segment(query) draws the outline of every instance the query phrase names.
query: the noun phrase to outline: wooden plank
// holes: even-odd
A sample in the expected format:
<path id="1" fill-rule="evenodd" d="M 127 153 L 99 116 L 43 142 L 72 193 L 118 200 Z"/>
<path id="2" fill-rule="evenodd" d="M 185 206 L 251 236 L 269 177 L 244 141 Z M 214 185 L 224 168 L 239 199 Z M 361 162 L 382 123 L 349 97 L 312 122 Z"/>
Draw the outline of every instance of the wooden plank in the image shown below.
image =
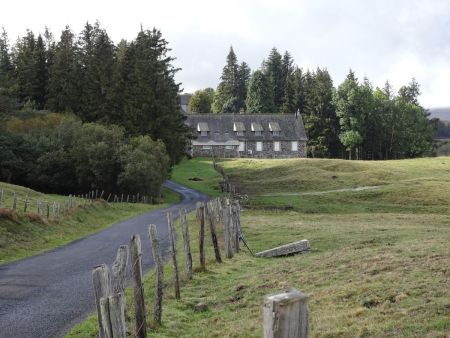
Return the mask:
<path id="1" fill-rule="evenodd" d="M 257 257 L 273 257 L 290 255 L 291 254 L 307 252 L 311 250 L 310 247 L 309 241 L 305 239 L 303 239 L 303 240 L 287 244 L 267 250 L 257 253 L 256 254 Z"/>
<path id="2" fill-rule="evenodd" d="M 161 326 L 162 309 L 163 291 L 164 286 L 163 275 L 163 265 L 160 250 L 158 236 L 155 224 L 151 224 L 148 230 L 152 248 L 153 260 L 154 258 L 156 272 L 155 279 L 156 277 L 155 286 L 155 296 L 153 316 L 154 323 Z"/>
<path id="3" fill-rule="evenodd" d="M 264 338 L 307 338 L 309 334 L 309 323 L 308 325 L 309 315 L 308 302 L 309 296 L 296 289 L 291 289 L 291 290 L 272 295 L 266 296 L 264 301 L 263 320 Z"/>

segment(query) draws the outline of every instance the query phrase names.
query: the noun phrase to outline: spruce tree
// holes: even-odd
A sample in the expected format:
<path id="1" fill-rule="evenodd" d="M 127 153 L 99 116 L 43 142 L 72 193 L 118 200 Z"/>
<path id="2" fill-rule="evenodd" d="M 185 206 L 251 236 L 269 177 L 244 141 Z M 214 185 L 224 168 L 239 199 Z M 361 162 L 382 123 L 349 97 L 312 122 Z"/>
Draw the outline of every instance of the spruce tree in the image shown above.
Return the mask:
<path id="1" fill-rule="evenodd" d="M 15 80 L 14 69 L 11 58 L 9 47 L 8 35 L 4 29 L 2 29 L 2 33 L 0 35 L 0 115 L 6 114 L 12 111 L 14 106 L 14 101 L 12 95 Z"/>
<path id="2" fill-rule="evenodd" d="M 81 73 L 78 49 L 74 39 L 74 35 L 68 25 L 61 33 L 60 39 L 55 48 L 54 57 L 53 62 L 49 70 L 49 88 L 47 106 L 50 109 L 57 112 L 78 112 L 80 107 L 81 97 Z"/>
<path id="3" fill-rule="evenodd" d="M 240 109 L 239 105 L 240 101 L 239 96 L 239 68 L 236 55 L 232 47 L 230 47 L 230 50 L 227 56 L 226 64 L 223 69 L 221 77 L 221 81 L 218 86 L 214 99 L 213 106 L 213 110 L 215 113 L 232 112 L 236 112 Z"/>
<path id="4" fill-rule="evenodd" d="M 250 68 L 246 62 L 242 62 L 239 66 L 238 68 L 237 91 L 237 101 L 238 101 L 237 105 L 240 111 L 241 108 L 246 109 L 245 102 L 247 93 L 248 85 L 251 73 L 251 69 Z"/>
<path id="5" fill-rule="evenodd" d="M 269 54 L 268 59 L 264 62 L 263 67 L 263 71 L 269 82 L 269 88 L 272 92 L 273 102 L 276 112 L 279 111 L 283 101 L 284 91 L 283 67 L 282 62 L 282 57 L 275 47 L 274 47 Z"/>
<path id="6" fill-rule="evenodd" d="M 275 109 L 273 102 L 273 92 L 271 91 L 269 79 L 266 76 L 261 70 L 256 70 L 252 75 L 250 79 L 248 89 L 246 103 L 247 108 L 247 112 L 252 113 L 273 113 Z"/>

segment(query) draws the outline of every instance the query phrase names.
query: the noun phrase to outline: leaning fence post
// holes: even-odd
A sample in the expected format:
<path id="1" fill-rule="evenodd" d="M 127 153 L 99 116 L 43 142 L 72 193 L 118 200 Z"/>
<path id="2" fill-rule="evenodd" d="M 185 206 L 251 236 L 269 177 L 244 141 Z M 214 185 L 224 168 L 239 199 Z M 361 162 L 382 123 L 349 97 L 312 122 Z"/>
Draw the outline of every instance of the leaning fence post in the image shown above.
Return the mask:
<path id="1" fill-rule="evenodd" d="M 3 201 L 3 197 L 4 193 L 3 189 L 0 189 L 0 208 L 1 206 Z"/>
<path id="2" fill-rule="evenodd" d="M 146 338 L 146 317 L 145 312 L 144 293 L 142 275 L 143 277 L 142 266 L 142 260 L 141 241 L 139 235 L 133 235 L 131 238 L 131 242 L 130 249 L 131 253 L 132 271 L 134 283 L 134 302 L 135 306 L 136 328 L 136 337 L 141 338 Z"/>
<path id="3" fill-rule="evenodd" d="M 175 298 L 177 299 L 181 299 L 180 289 L 179 272 L 177 258 L 177 254 L 175 240 L 175 234 L 173 222 L 173 216 L 171 212 L 168 212 L 167 214 L 169 237 L 171 245 L 172 258 L 174 269 L 174 278 Z"/>
<path id="4" fill-rule="evenodd" d="M 106 338 L 105 331 L 106 328 L 103 325 L 102 313 L 101 308 L 101 304 L 100 300 L 103 298 L 108 297 L 111 291 L 111 286 L 110 281 L 109 270 L 105 263 L 94 268 L 92 275 L 94 287 L 94 291 L 97 309 L 98 320 L 99 326 L 99 338 Z"/>
<path id="5" fill-rule="evenodd" d="M 215 222 L 216 222 L 216 216 L 214 211 L 214 207 L 211 201 L 207 205 L 208 216 L 210 227 L 211 236 L 215 254 L 215 258 L 217 262 L 222 263 L 221 255 L 217 237 Z"/>
<path id="6" fill-rule="evenodd" d="M 308 300 L 309 296 L 296 289 L 291 289 L 291 290 L 277 294 L 266 296 L 265 298 L 263 314 L 263 320 L 264 338 L 307 338 L 309 334 L 308 317 L 309 317 Z"/>
<path id="7" fill-rule="evenodd" d="M 159 325 L 161 324 L 162 310 L 163 288 L 163 265 L 160 252 L 159 243 L 156 227 L 153 223 L 149 227 L 149 235 L 151 243 L 153 257 L 155 264 L 156 273 L 155 290 L 155 296 L 153 316 L 154 322 Z"/>
<path id="8" fill-rule="evenodd" d="M 192 269 L 192 256 L 190 246 L 189 230 L 188 225 L 186 213 L 186 208 L 185 210 L 184 208 L 180 210 L 180 218 L 181 224 L 184 243 L 185 258 L 186 274 L 187 279 L 192 279 L 193 272 Z"/>
<path id="9" fill-rule="evenodd" d="M 205 254 L 204 247 L 205 238 L 204 240 L 205 234 L 205 205 L 202 203 L 200 207 L 200 220 L 199 241 L 200 260 L 201 270 L 204 271 L 206 270 Z"/>
<path id="10" fill-rule="evenodd" d="M 128 245 L 121 245 L 118 249 L 116 258 L 112 266 L 112 289 L 117 293 L 124 293 L 126 277 L 128 262 Z"/>

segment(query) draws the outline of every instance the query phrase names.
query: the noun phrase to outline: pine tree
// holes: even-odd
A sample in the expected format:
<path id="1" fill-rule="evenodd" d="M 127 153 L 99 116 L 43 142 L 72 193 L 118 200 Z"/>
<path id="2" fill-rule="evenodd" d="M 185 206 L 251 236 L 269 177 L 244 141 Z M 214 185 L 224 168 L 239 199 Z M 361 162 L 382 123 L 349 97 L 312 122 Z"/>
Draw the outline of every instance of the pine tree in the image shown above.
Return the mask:
<path id="1" fill-rule="evenodd" d="M 0 114 L 6 114 L 13 110 L 15 103 L 12 97 L 12 94 L 14 90 L 15 75 L 14 74 L 14 67 L 11 60 L 11 53 L 10 55 L 8 36 L 5 30 L 3 28 L 0 37 Z"/>
<path id="2" fill-rule="evenodd" d="M 175 82 L 174 76 L 178 70 L 172 66 L 173 58 L 167 55 L 170 50 L 167 42 L 162 36 L 160 31 L 153 28 L 152 32 L 147 30 L 139 32 L 136 40 L 131 43 L 127 49 L 126 64 L 124 69 L 127 69 L 124 91 L 124 109 L 121 118 L 121 125 L 125 126 L 129 133 L 136 135 L 149 135 L 155 140 L 161 139 L 165 144 L 172 163 L 176 163 L 184 154 L 186 143 L 189 136 L 189 130 L 184 123 L 185 118 L 181 112 L 179 100 L 179 84 Z"/>
<path id="3" fill-rule="evenodd" d="M 53 62 L 49 70 L 49 88 L 47 105 L 49 109 L 58 112 L 79 112 L 81 97 L 81 72 L 78 57 L 78 49 L 74 39 L 74 35 L 68 25 L 62 32 L 61 37 L 55 48 L 54 57 Z"/>
<path id="4" fill-rule="evenodd" d="M 247 108 L 247 112 L 252 113 L 273 113 L 275 108 L 273 104 L 273 93 L 271 90 L 269 81 L 265 74 L 261 71 L 257 69 L 252 75 L 250 79 L 248 89 L 246 103 Z"/>
<path id="5" fill-rule="evenodd" d="M 279 111 L 282 104 L 284 93 L 284 87 L 283 70 L 282 57 L 275 47 L 270 52 L 268 59 L 264 62 L 263 67 L 263 71 L 269 82 L 269 87 L 272 92 L 273 102 L 275 108 L 275 112 Z"/>
<path id="6" fill-rule="evenodd" d="M 251 73 L 251 69 L 250 68 L 246 62 L 243 62 L 239 65 L 238 69 L 237 90 L 237 95 L 239 111 L 242 107 L 245 111 L 246 105 L 245 107 L 245 102 L 247 94 L 248 85 Z"/>
<path id="7" fill-rule="evenodd" d="M 241 102 L 239 96 L 239 68 L 236 55 L 232 47 L 230 47 L 230 50 L 227 56 L 227 61 L 225 66 L 222 71 L 221 80 L 216 91 L 213 104 L 213 110 L 215 113 L 232 112 L 236 112 L 240 109 L 239 105 Z M 241 70 L 245 73 L 246 69 Z"/>

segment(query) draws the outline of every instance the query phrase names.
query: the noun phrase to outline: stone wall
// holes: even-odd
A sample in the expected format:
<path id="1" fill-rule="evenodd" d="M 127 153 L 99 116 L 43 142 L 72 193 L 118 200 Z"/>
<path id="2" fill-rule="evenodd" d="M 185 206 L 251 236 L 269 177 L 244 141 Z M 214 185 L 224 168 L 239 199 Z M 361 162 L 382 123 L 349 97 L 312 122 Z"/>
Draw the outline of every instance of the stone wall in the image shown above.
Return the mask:
<path id="1" fill-rule="evenodd" d="M 246 141 L 246 150 L 243 152 L 239 152 L 237 146 L 233 146 L 233 149 L 226 149 L 225 146 L 213 146 L 212 149 L 203 149 L 203 146 L 196 145 L 192 146 L 191 155 L 195 157 L 212 157 L 212 156 L 225 158 L 236 157 L 250 157 L 273 158 L 301 158 L 306 157 L 306 141 L 298 141 L 298 151 L 291 151 L 291 141 L 280 141 L 280 151 L 274 151 L 274 141 L 262 141 L 262 151 L 256 151 L 256 141 Z M 251 150 L 252 154 L 248 154 L 248 150 Z"/>

